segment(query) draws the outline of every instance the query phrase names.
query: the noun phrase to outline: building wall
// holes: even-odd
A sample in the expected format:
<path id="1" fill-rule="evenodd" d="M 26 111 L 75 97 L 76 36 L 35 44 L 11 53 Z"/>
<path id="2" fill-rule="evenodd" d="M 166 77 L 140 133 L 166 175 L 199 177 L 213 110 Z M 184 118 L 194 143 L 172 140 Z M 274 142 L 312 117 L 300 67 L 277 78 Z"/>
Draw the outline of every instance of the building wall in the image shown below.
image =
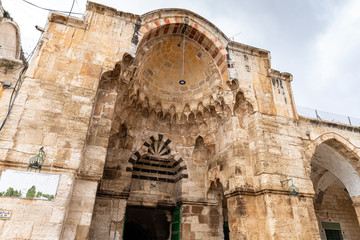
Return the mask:
<path id="1" fill-rule="evenodd" d="M 343 235 L 344 239 L 360 239 L 360 229 L 356 214 L 353 207 L 351 199 L 348 195 L 346 191 L 338 186 L 330 186 L 326 191 L 323 196 L 321 204 L 315 204 L 316 217 L 317 217 L 319 224 L 320 231 L 322 232 L 322 236 L 324 236 L 325 232 L 321 226 L 321 222 L 329 222 L 340 223 L 342 235 Z"/>
<path id="2" fill-rule="evenodd" d="M 90 224 L 97 185 L 97 180 L 102 173 L 101 165 L 98 175 L 93 177 L 86 175 L 81 176 L 77 174 L 80 164 L 84 157 L 86 139 L 98 82 L 103 66 L 109 63 L 106 51 L 113 51 L 113 48 L 93 47 L 97 41 L 93 27 L 85 32 L 84 26 L 75 22 L 57 24 L 53 20 L 48 23 L 45 33 L 26 74 L 20 93 L 17 98 L 10 117 L 1 133 L 1 164 L 3 169 L 16 169 L 25 171 L 30 157 L 36 154 L 38 148 L 44 145 L 46 157 L 42 172 L 47 173 L 60 174 L 60 180 L 55 201 L 45 202 L 36 200 L 1 198 L 3 208 L 13 210 L 14 216 L 9 222 L 1 221 L 3 226 L 2 237 L 12 239 L 19 237 L 26 238 L 38 239 L 42 236 L 49 236 L 53 239 L 63 238 L 70 239 L 76 236 L 82 239 L 86 238 Z M 17 205 L 21 211 L 32 211 L 32 218 L 18 221 L 16 217 Z M 19 227 L 25 222 L 20 221 L 28 221 L 29 230 L 20 234 Z M 56 220 L 48 219 L 52 211 L 56 212 Z M 94 152 L 98 157 L 102 157 L 101 148 Z M 100 20 L 94 15 L 93 20 L 104 21 L 105 16 L 100 16 Z M 1 105 L 4 109 L 8 102 L 2 101 Z M 18 203 L 15 205 L 4 204 L 9 201 Z M 108 54 L 115 58 L 117 54 Z M 13 230 L 17 225 L 19 230 Z M 48 206 L 44 210 L 41 206 Z M 40 225 L 35 219 L 39 219 Z"/>
<path id="3" fill-rule="evenodd" d="M 53 239 L 107 239 L 111 237 L 119 238 L 122 234 L 126 206 L 173 208 L 181 204 L 182 239 L 217 239 L 223 237 L 222 226 L 225 216 L 222 204 L 226 201 L 231 239 L 320 239 L 313 203 L 314 191 L 310 177 L 311 149 L 307 150 L 310 145 L 316 147 L 317 141 L 324 133 L 335 132 L 354 144 L 360 145 L 359 130 L 351 127 L 306 119 L 297 117 L 290 85 L 292 78 L 290 74 L 278 72 L 270 68 L 269 52 L 253 47 L 231 42 L 212 24 L 194 13 L 184 11 L 180 17 L 176 10 L 165 10 L 162 16 L 152 13 L 141 16 L 125 13 L 94 3 L 89 3 L 84 21 L 55 14 L 51 14 L 40 44 L 31 62 L 9 120 L 0 134 L 0 169 L 14 169 L 26 171 L 29 158 L 43 145 L 47 154 L 42 172 L 61 175 L 55 201 L 45 201 L 1 197 L 0 202 L 4 208 L 13 210 L 14 214 L 10 221 L 0 220 L 1 237 L 9 239 L 20 238 L 40 239 L 49 236 Z M 143 66 L 133 59 L 140 42 L 151 45 L 146 39 L 167 24 L 184 23 L 186 17 L 194 29 L 196 23 L 209 44 L 208 53 L 216 60 L 218 83 L 209 95 L 198 101 L 187 105 L 179 102 L 172 105 L 153 102 L 146 98 L 146 91 L 132 77 L 137 68 Z M 160 141 L 160 135 L 172 141 L 169 145 L 172 156 L 182 169 L 182 178 L 171 184 L 132 178 L 134 162 L 147 152 L 146 144 L 154 139 Z M 214 201 L 209 194 L 209 190 L 214 183 L 222 184 L 222 201 Z M 280 182 L 290 178 L 299 189 L 300 197 L 289 197 L 289 181 L 284 185 Z M 343 154 L 354 159 L 360 155 L 353 149 Z M 1 109 L 5 108 L 6 103 L 0 102 Z M 144 23 L 138 30 L 139 20 Z M 26 227 L 19 231 L 24 222 Z M 223 62 L 226 56 L 229 62 Z"/>
<path id="4" fill-rule="evenodd" d="M 54 201 L 27 199 L 4 197 L 1 198 L 1 208 L 5 210 L 12 210 L 12 216 L 10 220 L 0 220 L 0 226 L 1 231 L 0 236 L 1 239 L 60 239 L 63 223 L 66 219 L 65 214 L 71 198 L 71 193 L 73 186 L 74 178 L 74 174 L 67 172 L 61 173 L 59 185 L 57 190 L 57 194 Z M 8 167 L 2 167 L 2 169 L 8 169 Z"/>

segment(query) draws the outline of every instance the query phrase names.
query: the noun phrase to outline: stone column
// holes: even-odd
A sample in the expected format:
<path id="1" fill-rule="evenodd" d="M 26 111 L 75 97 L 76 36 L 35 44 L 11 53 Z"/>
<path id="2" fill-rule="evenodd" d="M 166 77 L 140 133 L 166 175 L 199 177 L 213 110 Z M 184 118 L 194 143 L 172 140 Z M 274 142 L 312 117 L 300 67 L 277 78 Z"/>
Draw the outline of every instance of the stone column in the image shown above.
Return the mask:
<path id="1" fill-rule="evenodd" d="M 72 193 L 68 211 L 64 226 L 62 235 L 61 239 L 68 239 L 85 240 L 87 239 L 90 227 L 95 199 L 97 187 L 97 181 L 90 181 L 86 180 L 76 179 Z"/>
<path id="2" fill-rule="evenodd" d="M 223 223 L 222 210 L 221 206 L 216 205 L 210 206 L 195 204 L 183 204 L 181 208 L 181 239 L 185 240 L 190 239 L 204 239 L 215 240 L 224 238 L 223 233 Z"/>
<path id="3" fill-rule="evenodd" d="M 230 234 L 230 239 L 270 239 L 267 229 L 266 220 L 266 211 L 263 196 L 246 195 L 244 194 L 237 193 L 227 197 L 228 213 L 228 219 Z"/>
<path id="4" fill-rule="evenodd" d="M 298 196 L 290 196 L 287 192 L 273 191 L 264 194 L 264 198 L 266 206 L 266 210 L 267 230 L 272 239 L 320 239 L 318 226 L 313 203 L 313 196 L 306 196 L 302 195 Z"/>
<path id="5" fill-rule="evenodd" d="M 360 224 L 360 196 L 356 196 L 358 197 L 352 197 L 352 200 L 355 211 L 357 216 L 359 226 Z"/>
<path id="6" fill-rule="evenodd" d="M 126 205 L 127 199 L 112 198 L 102 197 L 97 197 L 95 203 L 88 240 L 92 239 L 101 240 L 115 239 L 119 240 L 122 239 L 123 230 L 124 226 L 125 215 Z"/>
<path id="7" fill-rule="evenodd" d="M 302 197 L 290 196 L 286 192 L 274 191 L 239 191 L 227 195 L 228 201 L 228 212 L 230 235 L 230 239 L 277 239 L 319 239 L 319 232 L 317 227 L 315 214 L 311 197 Z"/>

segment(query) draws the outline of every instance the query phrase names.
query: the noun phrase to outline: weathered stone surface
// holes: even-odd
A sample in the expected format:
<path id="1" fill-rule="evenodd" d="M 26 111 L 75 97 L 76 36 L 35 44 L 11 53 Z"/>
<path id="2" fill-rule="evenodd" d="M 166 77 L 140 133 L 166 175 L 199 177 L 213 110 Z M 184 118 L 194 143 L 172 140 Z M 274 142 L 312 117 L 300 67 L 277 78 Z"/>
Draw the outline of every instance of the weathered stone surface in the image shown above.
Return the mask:
<path id="1" fill-rule="evenodd" d="M 26 170 L 29 158 L 43 145 L 47 154 L 42 171 L 61 175 L 55 201 L 46 201 L 1 197 L 1 208 L 14 211 L 10 221 L 0 220 L 0 239 L 121 239 L 124 228 L 151 237 L 170 235 L 170 221 L 180 232 L 181 239 L 224 239 L 227 233 L 233 239 L 320 239 L 324 234 L 321 221 L 340 222 L 344 234 L 350 239 L 359 239 L 360 153 L 360 130 L 355 127 L 306 118 L 297 115 L 291 90 L 292 75 L 270 69 L 270 56 L 268 51 L 230 41 L 208 21 L 189 11 L 169 9 L 156 11 L 140 16 L 118 11 L 112 8 L 88 2 L 86 18 L 80 20 L 52 13 L 40 46 L 31 62 L 10 116 L 0 135 L 0 170 L 13 169 Z M 6 112 L 10 91 L 5 88 L 0 104 L 1 113 Z M 142 219 L 141 211 L 150 219 L 160 219 L 164 224 L 154 227 L 149 219 Z M 9 76 L 13 78 L 18 73 L 1 71 L 0 80 Z M 289 196 L 291 188 L 297 190 L 298 196 Z M 181 79 L 186 81 L 185 85 L 178 84 Z"/>

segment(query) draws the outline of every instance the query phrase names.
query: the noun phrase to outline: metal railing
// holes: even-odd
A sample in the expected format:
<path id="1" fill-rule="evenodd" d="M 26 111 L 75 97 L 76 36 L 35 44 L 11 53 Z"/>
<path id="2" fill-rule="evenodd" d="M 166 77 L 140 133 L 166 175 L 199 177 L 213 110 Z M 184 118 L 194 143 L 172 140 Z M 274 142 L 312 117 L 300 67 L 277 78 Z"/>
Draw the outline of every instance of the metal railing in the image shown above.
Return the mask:
<path id="1" fill-rule="evenodd" d="M 354 126 L 360 126 L 360 119 L 348 116 L 346 116 L 338 114 L 330 113 L 313 109 L 308 108 L 296 105 L 297 110 L 298 114 L 299 115 L 310 118 L 329 121 L 337 123 L 346 124 Z"/>

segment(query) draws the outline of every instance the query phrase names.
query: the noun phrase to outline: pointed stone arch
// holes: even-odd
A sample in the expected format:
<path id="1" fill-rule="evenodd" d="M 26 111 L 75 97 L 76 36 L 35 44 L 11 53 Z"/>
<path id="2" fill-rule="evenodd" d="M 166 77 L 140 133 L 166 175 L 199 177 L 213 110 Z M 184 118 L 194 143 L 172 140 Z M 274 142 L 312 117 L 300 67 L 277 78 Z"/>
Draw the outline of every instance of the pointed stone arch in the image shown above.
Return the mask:
<path id="1" fill-rule="evenodd" d="M 309 161 L 306 163 L 310 165 L 311 159 L 315 152 L 317 147 L 321 144 L 325 143 L 336 150 L 338 152 L 344 157 L 349 160 L 349 162 L 360 175 L 360 149 L 342 136 L 338 134 L 333 132 L 329 132 L 321 135 L 311 142 L 304 150 L 305 158 Z"/>
<path id="2" fill-rule="evenodd" d="M 314 206 L 320 228 L 321 230 L 321 222 L 326 221 L 331 221 L 331 218 L 322 216 L 324 212 L 329 213 L 329 211 L 331 216 L 336 217 L 337 221 L 342 222 L 351 215 L 352 222 L 355 222 L 356 217 L 360 220 L 359 202 L 360 196 L 360 165 L 359 148 L 337 133 L 331 132 L 320 135 L 306 147 L 304 153 L 306 160 L 306 168 L 312 181 L 315 192 L 314 201 Z M 353 227 L 359 232 L 359 229 L 356 223 Z M 341 199 L 341 203 L 338 203 L 339 199 Z M 338 211 L 335 209 L 342 209 Z M 354 209 L 350 206 L 352 205 Z"/>
<path id="3" fill-rule="evenodd" d="M 170 139 L 166 139 L 162 134 L 158 134 L 156 137 L 152 136 L 146 141 L 142 145 L 139 150 L 133 153 L 128 160 L 129 163 L 131 163 L 131 167 L 127 167 L 125 171 L 129 171 L 133 172 L 133 178 L 138 178 L 148 180 L 160 181 L 176 183 L 177 182 L 184 178 L 188 178 L 187 167 L 184 161 L 175 149 Z"/>
<path id="4" fill-rule="evenodd" d="M 145 56 L 147 50 L 146 43 L 153 39 L 168 35 L 177 34 L 185 35 L 189 39 L 193 40 L 203 47 L 210 55 L 213 58 L 214 62 L 218 68 L 224 82 L 229 81 L 228 66 L 226 60 L 227 52 L 226 47 L 229 40 L 217 27 L 207 20 L 192 12 L 184 9 L 161 9 L 161 15 L 159 10 L 153 11 L 145 14 L 140 17 L 141 24 L 138 24 L 133 36 L 136 36 L 136 41 L 131 41 L 135 45 L 136 53 L 135 65 L 141 63 L 141 59 Z"/>
<path id="5" fill-rule="evenodd" d="M 311 163 L 318 165 L 331 172 L 343 183 L 351 197 L 355 197 L 360 196 L 360 162 L 359 149 L 353 144 L 338 134 L 330 132 L 331 133 L 325 133 L 314 140 L 306 147 L 305 152 L 306 164 L 305 168 L 308 169 L 308 175 L 310 176 Z M 317 157 L 318 152 L 321 156 Z"/>

